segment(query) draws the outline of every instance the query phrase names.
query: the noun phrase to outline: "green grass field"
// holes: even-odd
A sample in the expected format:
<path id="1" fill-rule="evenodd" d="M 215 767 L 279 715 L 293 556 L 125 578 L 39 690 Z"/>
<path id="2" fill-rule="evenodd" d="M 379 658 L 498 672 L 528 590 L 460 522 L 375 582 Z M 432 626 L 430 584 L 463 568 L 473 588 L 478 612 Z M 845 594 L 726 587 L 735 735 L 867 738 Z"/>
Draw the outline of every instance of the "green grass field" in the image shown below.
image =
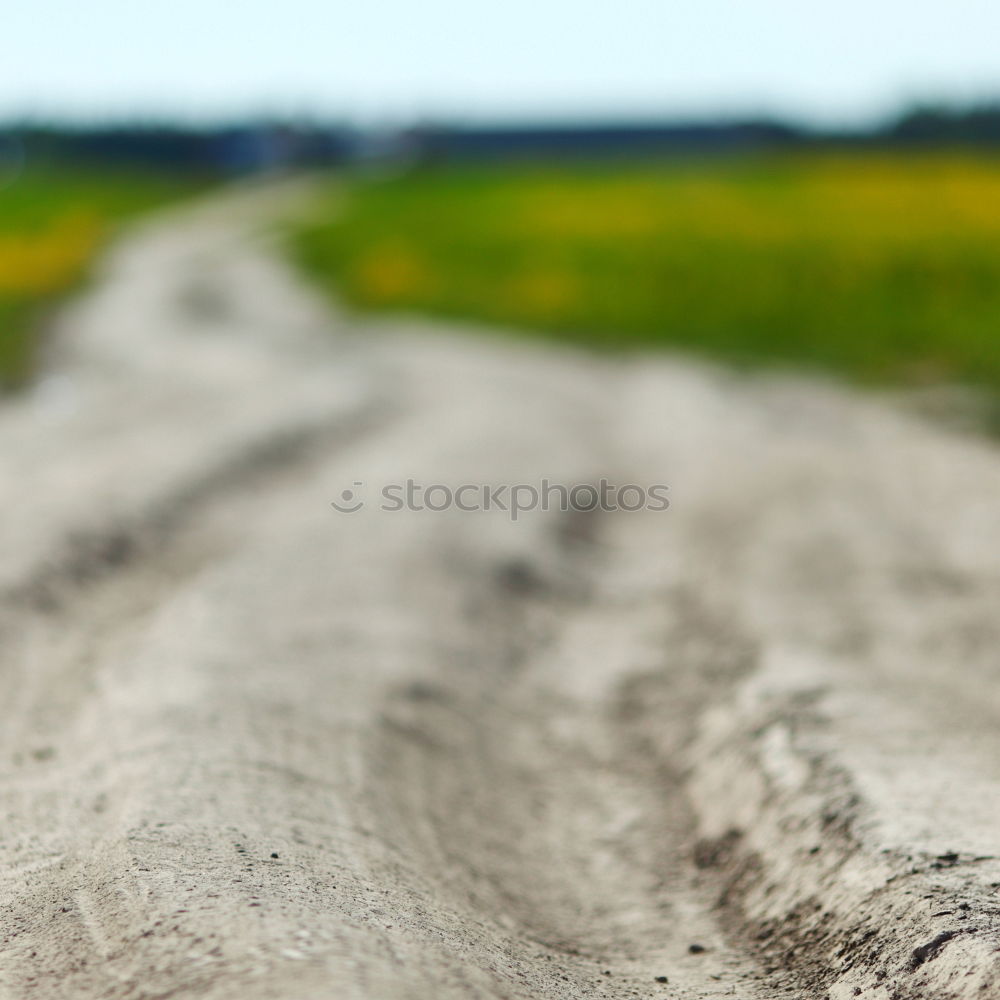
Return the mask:
<path id="1" fill-rule="evenodd" d="M 33 371 L 45 311 L 84 279 L 90 262 L 124 218 L 196 189 L 191 179 L 142 174 L 30 171 L 0 189 L 0 386 L 9 387 L 22 383 Z"/>
<path id="2" fill-rule="evenodd" d="M 344 206 L 341 192 L 330 197 L 327 213 L 301 234 L 297 244 L 306 266 L 343 299 L 357 307 L 469 318 L 536 331 L 603 348 L 669 347 L 694 350 L 735 361 L 790 363 L 843 372 L 859 379 L 915 383 L 955 379 L 1000 384 L 1000 159 L 957 154 L 840 153 L 636 166 L 568 167 L 424 168 L 388 179 L 356 180 Z"/>

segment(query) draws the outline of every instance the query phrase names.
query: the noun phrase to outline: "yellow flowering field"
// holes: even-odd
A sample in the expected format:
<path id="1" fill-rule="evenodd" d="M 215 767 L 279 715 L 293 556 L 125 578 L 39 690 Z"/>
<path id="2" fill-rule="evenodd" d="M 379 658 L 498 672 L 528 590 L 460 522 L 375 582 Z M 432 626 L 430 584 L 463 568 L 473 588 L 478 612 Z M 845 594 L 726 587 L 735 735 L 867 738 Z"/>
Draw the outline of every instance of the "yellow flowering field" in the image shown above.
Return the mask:
<path id="1" fill-rule="evenodd" d="M 61 291 L 76 280 L 99 245 L 102 231 L 102 220 L 95 212 L 72 207 L 50 220 L 40 231 L 27 233 L 0 233 L 0 296 L 22 297 L 50 295 Z"/>
<path id="2" fill-rule="evenodd" d="M 31 374 L 45 311 L 83 279 L 94 256 L 123 217 L 192 189 L 191 181 L 138 174 L 28 172 L 0 190 L 0 385 L 8 386 L 20 383 Z"/>
<path id="3" fill-rule="evenodd" d="M 865 379 L 919 382 L 953 378 L 1000 382 L 1000 159 L 971 153 L 844 151 L 634 165 L 566 166 L 426 167 L 393 178 L 357 181 L 346 209 L 331 195 L 329 214 L 301 233 L 300 250 L 307 265 L 342 298 L 360 307 L 405 310 L 484 320 L 608 348 L 661 346 L 707 352 L 740 362 L 767 361 L 837 369 Z"/>

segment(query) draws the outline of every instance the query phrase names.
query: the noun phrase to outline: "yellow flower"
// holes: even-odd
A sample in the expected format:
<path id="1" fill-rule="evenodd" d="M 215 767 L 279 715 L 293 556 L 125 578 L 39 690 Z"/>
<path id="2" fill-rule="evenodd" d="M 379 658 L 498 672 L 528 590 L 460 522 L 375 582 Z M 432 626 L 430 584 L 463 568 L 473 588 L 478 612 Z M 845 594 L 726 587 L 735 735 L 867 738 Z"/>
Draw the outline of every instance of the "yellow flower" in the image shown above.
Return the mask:
<path id="1" fill-rule="evenodd" d="M 70 211 L 52 221 L 45 229 L 36 233 L 0 234 L 0 295 L 23 297 L 43 296 L 61 291 L 79 278 L 97 246 L 103 230 L 99 217 L 92 212 L 77 209 Z"/>
<path id="2" fill-rule="evenodd" d="M 355 279 L 364 299 L 373 303 L 387 303 L 425 293 L 428 289 L 432 280 L 432 275 L 421 257 L 406 243 L 400 240 L 381 242 L 366 250 L 355 265 Z"/>

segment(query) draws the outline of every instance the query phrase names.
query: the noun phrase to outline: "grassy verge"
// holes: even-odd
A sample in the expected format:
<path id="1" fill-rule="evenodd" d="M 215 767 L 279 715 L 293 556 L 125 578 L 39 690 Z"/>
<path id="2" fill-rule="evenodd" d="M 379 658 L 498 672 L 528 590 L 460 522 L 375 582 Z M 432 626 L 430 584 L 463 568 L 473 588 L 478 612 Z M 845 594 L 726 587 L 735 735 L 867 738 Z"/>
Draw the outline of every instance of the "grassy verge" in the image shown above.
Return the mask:
<path id="1" fill-rule="evenodd" d="M 40 332 L 40 319 L 46 308 L 79 283 L 93 258 L 122 219 L 195 189 L 193 180 L 141 174 L 45 172 L 29 172 L 0 191 L 0 388 L 21 385 L 33 371 Z"/>
<path id="2" fill-rule="evenodd" d="M 307 266 L 349 303 L 366 308 L 407 310 L 507 324 L 607 348 L 667 346 L 703 351 L 738 361 L 778 361 L 831 369 L 867 380 L 914 382 L 953 379 L 1000 383 L 1000 160 L 962 154 L 794 154 L 706 163 L 582 168 L 426 168 L 396 178 L 356 182 L 346 207 L 331 194 L 328 213 L 299 235 L 299 250 Z"/>

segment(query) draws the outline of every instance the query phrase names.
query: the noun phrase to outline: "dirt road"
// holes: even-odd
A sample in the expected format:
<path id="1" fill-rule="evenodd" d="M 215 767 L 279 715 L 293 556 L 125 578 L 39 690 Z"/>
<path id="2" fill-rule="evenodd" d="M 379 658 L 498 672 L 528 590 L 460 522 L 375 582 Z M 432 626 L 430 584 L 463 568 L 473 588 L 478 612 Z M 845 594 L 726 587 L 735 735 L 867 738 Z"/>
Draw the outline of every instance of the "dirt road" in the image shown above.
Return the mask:
<path id="1" fill-rule="evenodd" d="M 297 191 L 252 189 L 153 221 L 121 242 L 90 291 L 61 318 L 45 380 L 0 412 L 3 613 L 0 622 L 0 996 L 15 998 L 764 998 L 1000 997 L 1000 659 L 1000 462 L 993 446 L 922 423 L 835 386 L 739 376 L 668 359 L 615 361 L 402 322 L 363 323 L 336 317 L 309 295 L 278 256 L 268 229 Z M 425 484 L 668 483 L 670 509 L 627 513 L 381 510 L 378 491 L 411 478 Z M 339 513 L 346 489 L 363 509 Z"/>

